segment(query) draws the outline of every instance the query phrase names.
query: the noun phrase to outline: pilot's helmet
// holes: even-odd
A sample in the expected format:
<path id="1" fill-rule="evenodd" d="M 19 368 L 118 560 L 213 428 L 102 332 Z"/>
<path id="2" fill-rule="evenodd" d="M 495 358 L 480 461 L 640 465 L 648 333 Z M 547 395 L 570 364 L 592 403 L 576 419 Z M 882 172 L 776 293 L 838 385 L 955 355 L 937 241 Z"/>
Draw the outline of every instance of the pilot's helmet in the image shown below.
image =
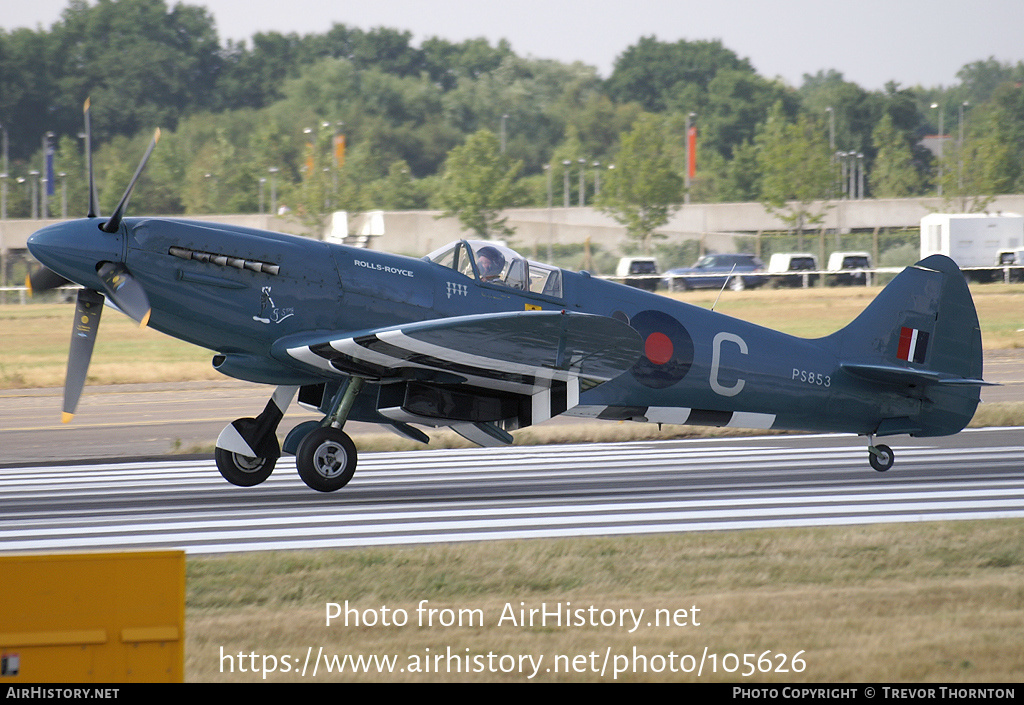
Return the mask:
<path id="1" fill-rule="evenodd" d="M 477 251 L 477 264 L 480 271 L 481 278 L 493 278 L 499 276 L 505 265 L 505 259 L 499 250 L 492 246 L 484 246 Z"/>

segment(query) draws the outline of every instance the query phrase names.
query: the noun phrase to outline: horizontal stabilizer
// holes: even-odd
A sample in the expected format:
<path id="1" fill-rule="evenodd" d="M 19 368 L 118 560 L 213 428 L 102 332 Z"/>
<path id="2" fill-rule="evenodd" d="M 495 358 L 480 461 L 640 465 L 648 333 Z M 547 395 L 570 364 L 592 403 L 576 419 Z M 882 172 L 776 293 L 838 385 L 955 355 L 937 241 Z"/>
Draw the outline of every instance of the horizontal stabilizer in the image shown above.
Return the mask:
<path id="1" fill-rule="evenodd" d="M 841 363 L 841 368 L 847 372 L 868 379 L 885 383 L 902 384 L 930 384 L 976 386 L 1000 386 L 997 384 L 978 379 L 965 378 L 926 369 L 916 369 L 879 364 Z"/>

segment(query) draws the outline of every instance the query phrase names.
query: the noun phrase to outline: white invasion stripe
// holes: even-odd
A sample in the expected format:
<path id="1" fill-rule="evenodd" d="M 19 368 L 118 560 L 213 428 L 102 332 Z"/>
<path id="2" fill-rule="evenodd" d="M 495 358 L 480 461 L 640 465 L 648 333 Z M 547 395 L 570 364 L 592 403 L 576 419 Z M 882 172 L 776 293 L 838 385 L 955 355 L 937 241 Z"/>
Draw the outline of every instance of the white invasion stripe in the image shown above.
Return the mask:
<path id="1" fill-rule="evenodd" d="M 434 367 L 410 361 L 373 350 L 356 343 L 354 339 L 345 339 L 330 342 L 331 347 L 342 353 L 359 360 L 391 369 L 398 367 L 407 367 L 432 370 L 439 369 Z M 454 374 L 465 377 L 475 385 L 493 389 L 499 389 L 522 394 L 530 394 L 536 389 L 532 385 L 474 375 L 460 371 Z M 452 350 L 441 349 L 448 353 L 447 357 L 434 355 L 444 360 L 458 362 L 457 357 Z M 377 335 L 378 339 L 405 350 L 402 345 L 386 339 L 381 335 Z M 531 369 L 526 374 L 533 376 L 539 370 Z M 490 370 L 490 367 L 476 365 L 478 369 Z"/>
<path id="2" fill-rule="evenodd" d="M 273 393 L 272 398 L 275 404 L 282 413 L 286 412 L 292 401 L 299 389 L 299 386 L 287 386 L 283 385 L 277 387 Z"/>
<path id="3" fill-rule="evenodd" d="M 532 395 L 532 407 L 531 411 L 532 417 L 532 424 L 536 424 L 551 418 L 551 392 L 549 387 L 540 391 Z"/>
<path id="4" fill-rule="evenodd" d="M 394 367 L 397 358 L 365 347 L 356 343 L 354 339 L 350 338 L 330 341 L 330 346 L 337 351 L 362 361 L 389 368 Z M 426 369 L 426 366 L 420 364 L 402 361 L 407 366 Z"/>
<path id="5" fill-rule="evenodd" d="M 673 424 L 682 425 L 686 424 L 692 409 L 685 407 L 649 407 L 645 415 L 648 422 L 653 423 Z"/>
<path id="6" fill-rule="evenodd" d="M 648 407 L 643 417 L 650 423 L 685 425 L 689 423 L 689 418 L 693 410 L 686 407 Z M 777 417 L 773 414 L 750 412 L 732 412 L 731 418 L 726 427 L 757 429 L 765 430 L 771 428 Z M 567 415 L 590 418 L 596 418 L 608 407 L 591 405 L 576 407 Z"/>
<path id="7" fill-rule="evenodd" d="M 484 357 L 434 344 L 411 337 L 399 330 L 378 334 L 378 338 L 400 348 L 481 369 L 533 376 L 542 379 L 567 381 L 584 376 L 590 379 L 606 381 L 612 378 L 588 374 L 583 374 L 579 367 L 579 361 L 585 357 L 577 355 L 573 357 L 568 370 L 555 369 L 550 367 L 536 366 L 512 362 L 504 359 Z"/>
<path id="8" fill-rule="evenodd" d="M 768 414 L 752 412 L 734 412 L 732 419 L 727 425 L 728 427 L 739 428 L 759 429 L 763 430 L 770 429 L 774 423 L 776 416 L 773 414 Z"/>
<path id="9" fill-rule="evenodd" d="M 566 379 L 570 373 L 553 369 L 516 363 L 501 359 L 484 357 L 446 347 L 440 346 L 410 337 L 399 330 L 377 334 L 379 339 L 397 347 L 416 353 L 428 355 L 460 364 L 486 370 L 494 370 L 506 373 L 550 379 Z"/>
<path id="10" fill-rule="evenodd" d="M 216 442 L 216 447 L 247 457 L 253 457 L 257 455 L 250 447 L 234 426 L 230 422 L 222 431 Z"/>
<path id="11" fill-rule="evenodd" d="M 308 346 L 301 346 L 287 349 L 287 353 L 292 357 L 298 361 L 335 374 L 341 374 L 339 370 L 331 365 L 329 361 L 313 352 Z"/>

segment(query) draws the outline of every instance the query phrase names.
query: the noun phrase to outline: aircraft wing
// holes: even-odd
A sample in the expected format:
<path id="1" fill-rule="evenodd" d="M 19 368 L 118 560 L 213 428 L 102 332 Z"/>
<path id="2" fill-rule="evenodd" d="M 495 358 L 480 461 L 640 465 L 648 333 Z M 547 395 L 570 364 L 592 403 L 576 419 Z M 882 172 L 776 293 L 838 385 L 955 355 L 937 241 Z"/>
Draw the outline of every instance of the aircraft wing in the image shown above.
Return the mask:
<path id="1" fill-rule="evenodd" d="M 524 393 L 539 386 L 550 386 L 550 381 L 578 378 L 586 388 L 614 378 L 634 364 L 641 353 L 640 336 L 626 324 L 613 318 L 580 313 L 541 311 L 524 311 L 445 318 L 353 333 L 325 333 L 290 337 L 276 343 L 274 353 L 338 376 L 360 376 L 385 382 L 407 379 L 448 384 L 470 384 L 484 388 Z"/>
<path id="2" fill-rule="evenodd" d="M 641 354 L 641 336 L 625 323 L 609 317 L 561 311 L 524 311 L 463 316 L 425 321 L 353 333 L 322 333 L 285 338 L 274 345 L 274 357 L 297 361 L 329 375 L 362 377 L 388 384 L 403 382 L 418 383 L 416 387 L 455 389 L 468 398 L 487 398 L 515 404 L 517 400 L 526 402 L 527 419 L 520 413 L 521 425 L 535 424 L 579 404 L 579 392 L 619 376 L 633 365 Z M 417 416 L 407 398 L 400 411 L 380 408 L 380 413 L 396 421 L 456 426 L 457 422 L 480 421 L 454 410 L 445 418 L 443 409 Z M 485 419 L 489 424 L 500 419 Z"/>

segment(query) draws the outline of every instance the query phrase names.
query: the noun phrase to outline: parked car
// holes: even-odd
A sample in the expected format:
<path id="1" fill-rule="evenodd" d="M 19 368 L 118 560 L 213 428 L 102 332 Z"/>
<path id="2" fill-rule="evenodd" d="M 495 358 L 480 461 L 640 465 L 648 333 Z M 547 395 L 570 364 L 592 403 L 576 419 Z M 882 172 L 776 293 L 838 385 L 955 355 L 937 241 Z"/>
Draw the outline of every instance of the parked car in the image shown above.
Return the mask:
<path id="1" fill-rule="evenodd" d="M 870 280 L 870 274 L 867 270 L 871 270 L 871 259 L 868 252 L 833 252 L 829 257 L 827 268 L 828 275 L 827 282 L 831 285 L 838 286 L 867 285 Z"/>
<path id="2" fill-rule="evenodd" d="M 624 257 L 619 260 L 616 271 L 616 276 L 624 281 L 627 285 L 650 291 L 656 291 L 659 281 L 657 277 L 659 271 L 657 259 L 652 257 Z M 643 278 L 629 278 L 640 274 Z"/>
<path id="3" fill-rule="evenodd" d="M 1002 250 L 997 253 L 996 263 L 1000 266 L 1015 266 L 1020 267 L 1024 266 L 1024 248 L 1017 248 L 1019 249 Z M 1008 275 L 1009 281 L 1013 282 L 1024 281 L 1024 270 L 1020 269 L 1010 269 Z"/>
<path id="4" fill-rule="evenodd" d="M 806 253 L 777 253 L 772 255 L 769 261 L 768 270 L 770 281 L 773 286 L 788 286 L 792 287 L 811 286 L 817 281 L 819 275 L 807 273 L 818 271 L 817 259 L 814 255 Z"/>
<path id="5" fill-rule="evenodd" d="M 760 286 L 766 282 L 764 263 L 753 254 L 710 254 L 703 257 L 690 268 L 676 268 L 669 270 L 663 280 L 670 291 L 700 288 L 711 288 L 720 289 L 728 282 L 729 288 L 736 291 Z"/>

